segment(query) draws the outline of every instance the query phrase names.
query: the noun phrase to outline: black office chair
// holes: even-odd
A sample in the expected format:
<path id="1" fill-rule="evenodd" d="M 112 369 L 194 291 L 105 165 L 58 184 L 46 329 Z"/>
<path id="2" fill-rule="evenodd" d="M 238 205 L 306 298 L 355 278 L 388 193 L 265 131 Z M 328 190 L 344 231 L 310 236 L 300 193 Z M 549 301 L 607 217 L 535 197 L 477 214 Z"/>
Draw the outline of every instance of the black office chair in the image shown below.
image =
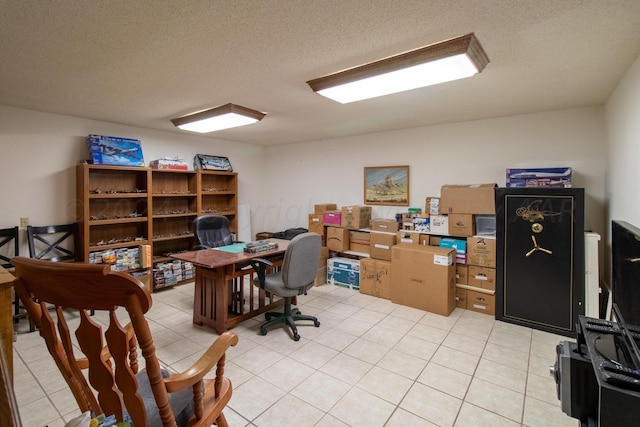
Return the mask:
<path id="1" fill-rule="evenodd" d="M 293 238 L 286 250 L 282 266 L 279 271 L 266 274 L 267 268 L 273 266 L 270 261 L 258 258 L 250 262 L 257 274 L 253 284 L 266 291 L 283 298 L 285 303 L 284 312 L 269 312 L 265 314 L 266 322 L 260 326 L 260 335 L 267 335 L 267 328 L 275 324 L 284 323 L 290 327 L 295 341 L 300 339 L 295 322 L 297 320 L 304 320 L 313 321 L 315 327 L 319 327 L 320 323 L 316 317 L 301 314 L 298 308 L 291 308 L 292 297 L 305 294 L 313 286 L 318 270 L 321 253 L 321 236 L 315 233 L 302 233 Z"/>
<path id="2" fill-rule="evenodd" d="M 43 226 L 27 226 L 27 236 L 30 258 L 45 260 L 52 262 L 73 262 L 77 260 L 76 249 L 79 247 L 78 242 L 78 228 L 77 223 L 72 223 L 68 224 Z M 35 324 L 30 317 L 30 332 L 35 331 Z M 90 315 L 94 315 L 93 310 Z"/>
<path id="3" fill-rule="evenodd" d="M 10 262 L 12 257 L 19 255 L 19 226 L 8 228 L 0 229 L 0 266 L 9 271 L 13 271 L 13 266 Z M 26 312 L 21 315 L 20 310 L 20 301 L 16 293 L 14 300 L 14 308 L 13 321 L 17 324 L 20 318 L 26 316 Z"/>
<path id="4" fill-rule="evenodd" d="M 235 243 L 233 236 L 231 232 L 228 218 L 221 215 L 203 215 L 195 218 L 193 225 L 197 243 L 194 250 L 213 248 L 229 245 Z"/>

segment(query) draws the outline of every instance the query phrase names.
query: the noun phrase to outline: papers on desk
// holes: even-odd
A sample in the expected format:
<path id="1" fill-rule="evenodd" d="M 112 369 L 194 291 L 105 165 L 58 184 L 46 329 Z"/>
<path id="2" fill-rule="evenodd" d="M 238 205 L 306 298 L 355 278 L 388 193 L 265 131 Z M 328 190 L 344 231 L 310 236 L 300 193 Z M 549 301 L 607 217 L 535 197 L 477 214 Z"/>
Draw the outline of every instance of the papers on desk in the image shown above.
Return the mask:
<path id="1" fill-rule="evenodd" d="M 236 243 L 234 244 L 228 245 L 215 248 L 213 249 L 217 250 L 230 253 L 242 253 L 246 245 L 246 243 Z"/>

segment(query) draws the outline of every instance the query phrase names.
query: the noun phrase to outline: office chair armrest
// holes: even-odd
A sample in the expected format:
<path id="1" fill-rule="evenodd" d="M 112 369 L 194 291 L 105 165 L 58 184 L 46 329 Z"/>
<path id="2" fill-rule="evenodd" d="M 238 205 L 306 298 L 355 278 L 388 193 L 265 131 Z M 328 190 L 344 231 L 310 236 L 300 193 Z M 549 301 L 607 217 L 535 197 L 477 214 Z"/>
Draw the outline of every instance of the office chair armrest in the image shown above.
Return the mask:
<path id="1" fill-rule="evenodd" d="M 250 263 L 257 275 L 260 283 L 260 288 L 264 289 L 265 280 L 267 267 L 273 266 L 272 262 L 268 260 L 260 258 L 255 258 L 250 261 Z"/>
<path id="2" fill-rule="evenodd" d="M 165 386 L 169 393 L 182 390 L 199 382 L 222 360 L 223 364 L 226 351 L 231 346 L 235 346 L 238 341 L 238 337 L 235 333 L 227 331 L 220 335 L 199 359 L 189 368 L 183 372 L 169 375 L 169 377 L 164 379 Z"/>

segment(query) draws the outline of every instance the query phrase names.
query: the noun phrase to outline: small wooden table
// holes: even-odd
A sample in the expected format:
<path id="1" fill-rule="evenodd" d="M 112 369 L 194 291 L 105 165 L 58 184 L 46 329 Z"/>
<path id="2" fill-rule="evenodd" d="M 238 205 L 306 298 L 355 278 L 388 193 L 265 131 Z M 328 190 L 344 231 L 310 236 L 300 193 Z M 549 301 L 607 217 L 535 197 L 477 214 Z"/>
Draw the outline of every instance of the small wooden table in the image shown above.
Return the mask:
<path id="1" fill-rule="evenodd" d="M 12 348 L 13 344 L 13 328 L 12 305 L 11 290 L 15 277 L 1 266 L 0 267 L 0 323 L 1 327 L 0 336 L 2 347 L 11 379 L 13 376 L 13 352 Z"/>
<path id="2" fill-rule="evenodd" d="M 280 267 L 290 240 L 268 239 L 279 244 L 276 250 L 254 253 L 231 253 L 216 249 L 208 249 L 177 254 L 173 255 L 174 258 L 193 263 L 196 267 L 193 318 L 193 324 L 212 326 L 219 334 L 250 318 L 273 309 L 278 306 L 283 304 L 284 300 L 280 299 L 275 300 L 273 296 L 250 284 L 248 295 L 244 295 L 244 278 L 248 275 L 251 280 L 255 273 L 250 264 L 251 259 L 262 258 L 272 261 L 275 267 Z M 231 311 L 229 306 L 230 302 L 229 290 L 235 278 L 240 280 L 239 310 Z"/>

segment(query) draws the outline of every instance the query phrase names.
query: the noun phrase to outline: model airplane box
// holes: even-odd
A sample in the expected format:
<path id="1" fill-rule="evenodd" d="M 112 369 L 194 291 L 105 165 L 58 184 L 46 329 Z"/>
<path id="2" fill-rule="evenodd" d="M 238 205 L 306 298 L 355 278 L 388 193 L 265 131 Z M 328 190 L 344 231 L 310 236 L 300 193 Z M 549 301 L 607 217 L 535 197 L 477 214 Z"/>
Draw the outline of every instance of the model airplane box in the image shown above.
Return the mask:
<path id="1" fill-rule="evenodd" d="M 87 138 L 87 144 L 91 162 L 97 165 L 141 166 L 145 166 L 140 140 L 120 137 L 108 136 L 91 134 Z"/>
<path id="2" fill-rule="evenodd" d="M 572 167 L 561 167 L 557 168 L 552 168 L 506 169 L 506 188 L 535 188 L 540 187 L 563 188 L 571 188 L 572 172 Z"/>

